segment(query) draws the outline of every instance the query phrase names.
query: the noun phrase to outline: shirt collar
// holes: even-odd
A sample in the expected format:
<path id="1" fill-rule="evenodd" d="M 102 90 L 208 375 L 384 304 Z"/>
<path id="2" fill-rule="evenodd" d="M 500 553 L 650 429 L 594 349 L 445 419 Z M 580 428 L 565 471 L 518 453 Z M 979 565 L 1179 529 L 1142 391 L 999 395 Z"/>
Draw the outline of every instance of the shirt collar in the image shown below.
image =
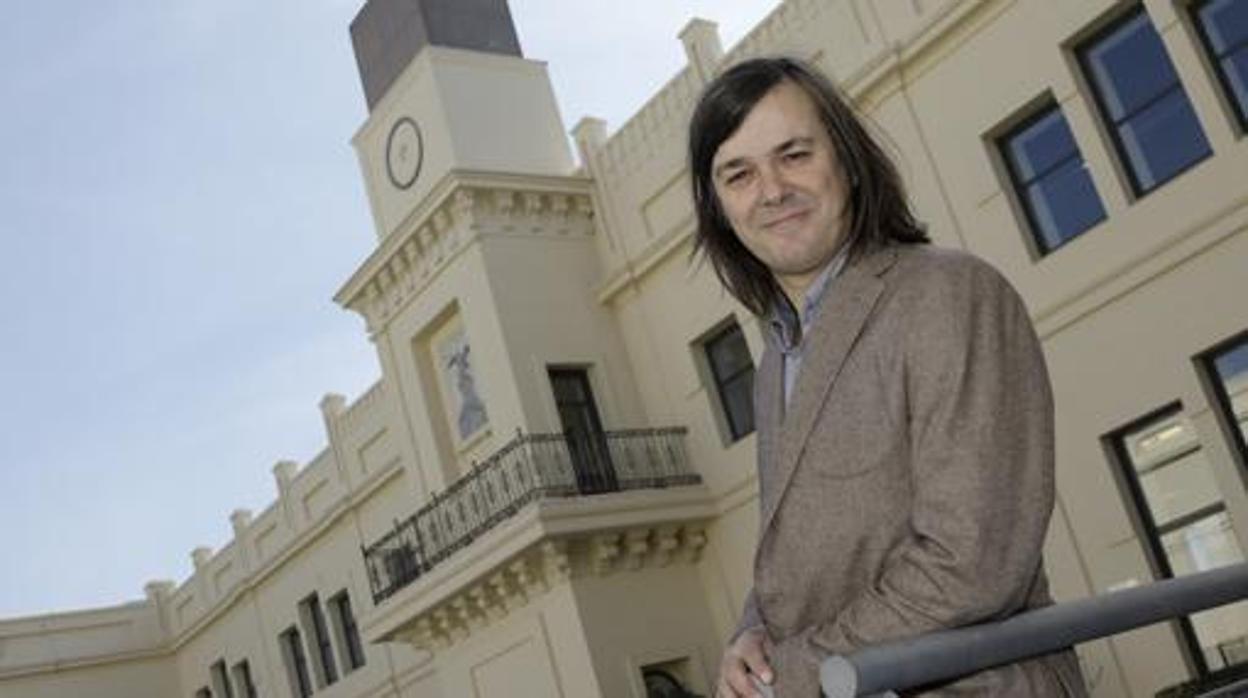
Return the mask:
<path id="1" fill-rule="evenodd" d="M 827 264 L 806 290 L 803 296 L 803 305 L 800 315 L 786 296 L 777 303 L 770 318 L 770 323 L 780 342 L 781 348 L 787 353 L 793 351 L 799 346 L 806 331 L 813 322 L 817 314 L 831 280 L 838 276 L 845 265 L 851 245 L 845 244 Z"/>

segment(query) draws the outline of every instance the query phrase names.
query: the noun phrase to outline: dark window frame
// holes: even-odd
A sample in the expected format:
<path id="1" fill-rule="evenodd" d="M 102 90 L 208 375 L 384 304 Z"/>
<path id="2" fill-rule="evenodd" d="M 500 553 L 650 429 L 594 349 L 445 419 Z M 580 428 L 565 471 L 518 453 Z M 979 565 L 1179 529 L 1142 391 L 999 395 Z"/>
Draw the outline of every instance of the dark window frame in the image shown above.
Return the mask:
<path id="1" fill-rule="evenodd" d="M 1108 219 L 1108 213 L 1095 182 L 1088 173 L 1097 202 L 1101 209 L 1101 216 L 1082 230 L 1050 246 L 1044 238 L 1041 225 L 1027 195 L 1027 188 L 1031 185 L 1075 160 L 1079 160 L 1086 170 L 1086 161 L 1060 104 L 1049 94 L 1024 109 L 1021 118 L 1013 118 L 990 139 L 996 156 L 1001 158 L 1015 204 L 1021 209 L 1027 231 L 1028 247 L 1035 259 L 1046 257 L 1082 236 Z M 1074 146 L 1072 153 L 1029 179 L 1025 179 L 1016 166 L 1010 146 L 1014 140 L 1055 112 L 1065 121 Z"/>
<path id="2" fill-rule="evenodd" d="M 257 698 L 258 694 L 250 667 L 249 660 L 243 659 L 234 664 L 231 670 L 233 677 L 239 685 L 238 688 L 241 698 Z"/>
<path id="3" fill-rule="evenodd" d="M 1225 70 L 1222 69 L 1221 60 L 1224 56 L 1242 49 L 1248 49 L 1248 37 L 1242 42 L 1231 47 L 1224 53 L 1220 55 L 1216 53 L 1210 36 L 1200 16 L 1201 10 L 1215 0 L 1196 0 L 1188 6 L 1190 20 L 1204 51 L 1203 56 L 1206 60 L 1221 89 L 1221 95 L 1232 113 L 1240 139 L 1248 134 L 1248 94 L 1245 95 L 1245 102 L 1240 102 Z"/>
<path id="4" fill-rule="evenodd" d="M 313 693 L 312 680 L 303 647 L 300 633 L 297 626 L 292 625 L 282 632 L 279 636 L 287 657 L 291 664 L 290 669 L 296 683 L 292 688 L 296 698 L 310 698 Z"/>
<path id="5" fill-rule="evenodd" d="M 618 491 L 620 486 L 590 373 L 594 366 L 585 364 L 548 364 L 546 369 L 556 413 L 570 455 L 578 489 L 582 494 L 588 494 Z"/>
<path id="6" fill-rule="evenodd" d="M 748 425 L 737 423 L 741 415 L 735 415 L 731 409 L 727 394 L 729 385 L 743 379 L 748 380 L 750 384 L 750 395 L 753 396 L 753 383 L 755 379 L 756 367 L 741 325 L 734 318 L 730 318 L 702 338 L 698 343 L 703 354 L 718 402 L 718 408 L 723 420 L 730 443 L 735 443 L 755 432 L 757 427 L 752 396 L 749 405 Z M 721 367 L 716 364 L 714 348 L 719 342 L 728 340 L 736 334 L 750 359 L 749 362 L 726 376 L 721 374 Z"/>
<path id="7" fill-rule="evenodd" d="M 1248 488 L 1248 439 L 1241 428 L 1225 385 L 1218 373 L 1216 362 L 1221 356 L 1238 347 L 1248 345 L 1248 330 L 1244 330 L 1221 341 L 1195 356 L 1194 361 L 1203 386 L 1214 408 L 1217 422 L 1224 438 L 1229 442 L 1231 451 L 1239 466 L 1238 471 Z"/>
<path id="8" fill-rule="evenodd" d="M 314 592 L 303 599 L 301 605 L 307 610 L 307 615 L 311 623 L 312 642 L 320 672 L 316 678 L 323 680 L 323 687 L 331 686 L 338 681 L 338 673 L 328 626 L 318 594 Z"/>
<path id="9" fill-rule="evenodd" d="M 1162 543 L 1162 536 L 1178 523 L 1191 523 L 1171 521 L 1164 528 L 1158 525 L 1148 501 L 1134 463 L 1125 445 L 1125 436 L 1139 431 L 1147 425 L 1181 413 L 1184 409 L 1181 401 L 1176 400 L 1151 411 L 1103 435 L 1101 439 L 1110 461 L 1113 475 L 1128 503 L 1128 512 L 1144 550 L 1146 559 L 1156 580 L 1173 579 L 1175 575 Z M 1193 677 L 1205 677 L 1211 673 L 1190 617 L 1186 615 L 1171 619 L 1170 624 L 1176 634 L 1183 659 Z M 1213 515 L 1208 512 L 1197 512 L 1203 515 Z"/>
<path id="10" fill-rule="evenodd" d="M 1175 82 L 1173 86 L 1152 97 L 1143 105 L 1116 121 L 1112 116 L 1104 94 L 1094 77 L 1095 71 L 1090 56 L 1091 50 L 1131 21 L 1142 15 L 1156 29 L 1151 16 L 1141 1 L 1121 11 L 1089 35 L 1073 46 L 1073 54 L 1094 102 L 1096 115 L 1112 142 L 1114 154 L 1126 178 L 1133 198 L 1138 200 L 1159 189 L 1212 157 L 1214 153 L 1211 144 L 1174 62 L 1158 32 L 1158 37 L 1162 44 L 1161 48 L 1175 73 Z M 1192 109 L 1193 116 L 1206 144 L 1206 152 L 1164 178 L 1159 178 L 1149 189 L 1143 186 L 1121 134 L 1121 126 L 1146 109 L 1172 94 L 1176 90 L 1180 90 Z"/>
<path id="11" fill-rule="evenodd" d="M 221 688 L 222 698 L 234 698 L 234 692 L 226 663 L 224 658 L 220 658 L 209 667 L 211 681 L 214 685 L 219 684 Z"/>
<path id="12" fill-rule="evenodd" d="M 329 600 L 329 604 L 332 609 L 342 635 L 346 658 L 346 671 L 351 672 L 366 665 L 366 658 L 351 604 L 348 590 L 343 590 Z"/>

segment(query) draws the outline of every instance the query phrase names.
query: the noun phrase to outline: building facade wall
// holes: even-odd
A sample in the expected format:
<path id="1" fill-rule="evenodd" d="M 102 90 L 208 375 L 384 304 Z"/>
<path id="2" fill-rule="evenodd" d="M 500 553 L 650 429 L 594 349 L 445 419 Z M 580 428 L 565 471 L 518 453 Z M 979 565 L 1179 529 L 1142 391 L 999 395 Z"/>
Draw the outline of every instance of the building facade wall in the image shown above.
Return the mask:
<path id="1" fill-rule="evenodd" d="M 365 314 L 382 364 L 382 380 L 350 406 L 333 395 L 322 404 L 329 446 L 308 464 L 275 466 L 280 499 L 257 516 L 235 514 L 235 539 L 219 551 L 197 553 L 195 574 L 178 587 L 157 589 L 142 608 L 147 626 L 105 631 L 155 654 L 138 659 L 107 655 L 82 669 L 56 670 L 61 659 L 15 638 L 70 633 L 72 657 L 92 657 L 89 625 L 68 616 L 0 622 L 0 643 L 29 649 L 30 659 L 0 661 L 0 689 L 45 690 L 56 696 L 85 681 L 188 696 L 209 683 L 208 666 L 248 658 L 261 695 L 291 694 L 278 636 L 286 627 L 300 627 L 299 603 L 315 591 L 322 603 L 346 589 L 362 626 L 394 625 L 402 604 L 375 605 L 360 552 L 511 440 L 516 432 L 557 432 L 561 427 L 546 372 L 552 365 L 586 368 L 605 428 L 685 426 L 685 448 L 714 509 L 693 564 L 568 578 L 481 628 L 436 651 L 393 641 L 368 645 L 366 666 L 344 675 L 316 696 L 596 695 L 642 698 L 641 667 L 678 664 L 691 688 L 708 693 L 722 640 L 734 629 L 750 580 L 758 520 L 753 434 L 736 440 L 727 432 L 701 342 L 729 322 L 739 325 L 756 364 L 763 347 L 761 324 L 723 292 L 706 263 L 690 262 L 693 226 L 684 161 L 685 125 L 701 85 L 719 67 L 753 55 L 787 53 L 810 59 L 828 72 L 887 138 L 920 215 L 938 244 L 967 249 L 996 265 L 1022 293 L 1033 316 L 1050 367 L 1057 407 L 1058 502 L 1045 552 L 1055 596 L 1066 601 L 1150 581 L 1155 573 L 1105 438 L 1128 423 L 1176 401 L 1194 426 L 1241 549 L 1248 549 L 1247 471 L 1223 431 L 1194 357 L 1247 328 L 1248 146 L 1204 57 L 1186 3 L 1144 0 L 1213 151 L 1210 157 L 1145 196 L 1133 193 L 1074 53 L 1075 47 L 1132 5 L 1110 0 L 986 0 L 903 2 L 787 0 L 727 53 L 701 24 L 684 37 L 691 61 L 610 137 L 591 121 L 573 130 L 583 162 L 574 172 L 543 67 L 521 59 L 438 50 L 419 55 L 355 136 L 380 245 L 340 295 L 339 302 Z M 1046 99 L 1061 107 L 1105 210 L 1105 219 L 1049 255 L 1037 255 L 995 140 Z M 1147 696 L 1191 671 L 1173 624 L 1159 624 L 1078 648 L 1096 696 Z M 459 323 L 472 349 L 490 428 L 465 444 L 451 431 L 430 346 L 452 323 Z M 386 190 L 383 149 L 388 125 L 404 111 L 420 112 L 430 172 L 405 194 Z M 502 90 L 523 106 L 502 127 L 477 104 Z"/>

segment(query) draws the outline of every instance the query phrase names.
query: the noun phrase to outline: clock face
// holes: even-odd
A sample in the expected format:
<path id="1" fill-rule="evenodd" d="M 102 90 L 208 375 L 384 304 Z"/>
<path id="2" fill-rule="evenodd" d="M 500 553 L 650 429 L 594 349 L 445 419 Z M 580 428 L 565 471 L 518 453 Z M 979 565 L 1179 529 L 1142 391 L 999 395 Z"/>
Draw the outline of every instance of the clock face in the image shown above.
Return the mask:
<path id="1" fill-rule="evenodd" d="M 386 151 L 386 165 L 388 177 L 393 185 L 400 189 L 408 189 L 416 181 L 421 168 L 423 157 L 423 140 L 418 126 L 412 118 L 405 116 L 399 118 L 393 125 L 387 138 Z"/>

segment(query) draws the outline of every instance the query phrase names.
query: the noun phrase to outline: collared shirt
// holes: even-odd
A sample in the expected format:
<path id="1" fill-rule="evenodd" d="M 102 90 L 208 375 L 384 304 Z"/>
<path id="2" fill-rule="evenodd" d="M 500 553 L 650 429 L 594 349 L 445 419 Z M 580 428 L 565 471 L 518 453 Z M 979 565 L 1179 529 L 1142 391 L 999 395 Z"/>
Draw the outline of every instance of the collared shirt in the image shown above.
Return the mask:
<path id="1" fill-rule="evenodd" d="M 771 327 L 777 338 L 782 354 L 784 394 L 784 403 L 787 408 L 802 361 L 806 336 L 816 317 L 828 285 L 844 268 L 851 245 L 845 244 L 805 291 L 800 315 L 787 299 L 777 305 L 770 319 Z"/>

